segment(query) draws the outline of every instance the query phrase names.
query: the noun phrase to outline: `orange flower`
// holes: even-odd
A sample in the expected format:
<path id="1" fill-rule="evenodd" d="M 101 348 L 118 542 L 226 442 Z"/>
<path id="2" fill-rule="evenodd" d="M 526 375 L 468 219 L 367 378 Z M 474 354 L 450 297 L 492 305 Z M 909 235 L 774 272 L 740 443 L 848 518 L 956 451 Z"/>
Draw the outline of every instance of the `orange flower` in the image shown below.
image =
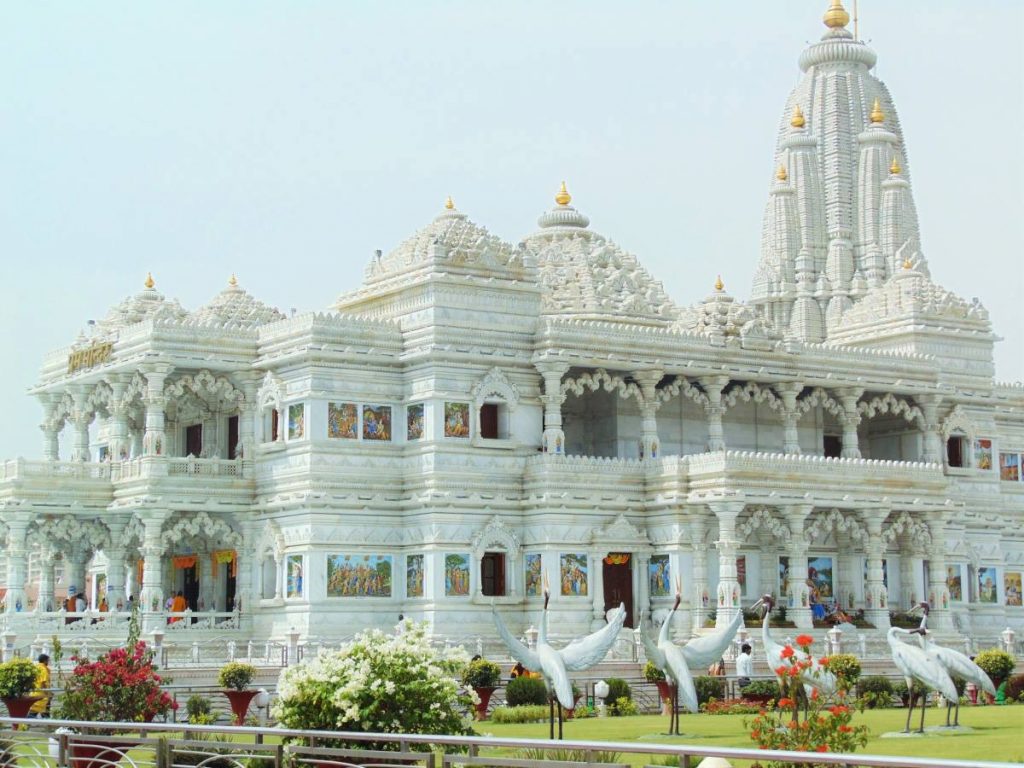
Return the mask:
<path id="1" fill-rule="evenodd" d="M 810 635 L 802 634 L 797 636 L 795 641 L 797 645 L 803 648 L 809 647 L 813 643 L 813 639 Z"/>
<path id="2" fill-rule="evenodd" d="M 793 706 L 793 700 L 789 698 L 781 698 L 778 703 L 779 707 L 784 709 Z"/>
<path id="3" fill-rule="evenodd" d="M 780 677 L 785 676 L 788 672 L 788 667 L 784 665 L 775 668 L 775 674 Z"/>
<path id="4" fill-rule="evenodd" d="M 799 676 L 801 669 L 795 666 L 789 669 L 789 676 L 794 678 Z"/>
<path id="5" fill-rule="evenodd" d="M 816 751 L 819 752 L 827 752 L 828 750 L 828 746 L 827 744 L 823 744 L 818 746 Z"/>
<path id="6" fill-rule="evenodd" d="M 845 713 L 849 711 L 848 707 L 844 705 L 835 705 L 830 708 L 830 712 L 834 715 L 837 715 Z"/>
<path id="7" fill-rule="evenodd" d="M 780 656 L 784 659 L 788 659 L 794 657 L 795 653 L 792 647 L 787 645 L 783 649 Z"/>
<path id="8" fill-rule="evenodd" d="M 819 691 L 817 688 L 813 688 L 811 694 L 811 699 L 816 702 L 819 698 Z"/>
<path id="9" fill-rule="evenodd" d="M 848 733 L 852 731 L 852 729 L 849 725 L 841 724 L 838 728 L 838 730 L 842 733 Z"/>

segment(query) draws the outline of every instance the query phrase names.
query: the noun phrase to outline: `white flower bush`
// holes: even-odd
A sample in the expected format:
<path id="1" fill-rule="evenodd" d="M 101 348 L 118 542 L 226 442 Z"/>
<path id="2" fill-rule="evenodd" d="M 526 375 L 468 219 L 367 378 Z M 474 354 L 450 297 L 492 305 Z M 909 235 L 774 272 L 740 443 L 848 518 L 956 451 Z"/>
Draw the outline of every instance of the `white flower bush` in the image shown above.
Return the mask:
<path id="1" fill-rule="evenodd" d="M 282 671 L 278 685 L 278 697 L 273 706 L 273 713 L 283 727 L 297 729 L 412 734 L 471 734 L 469 715 L 476 695 L 460 695 L 457 679 L 468 660 L 466 652 L 459 647 L 440 654 L 428 641 L 426 624 L 405 621 L 392 636 L 375 629 L 358 635 L 352 642 L 338 651 L 321 653 L 318 657 Z M 360 743 L 367 748 L 387 748 L 384 744 Z M 335 746 L 358 744 L 339 739 Z"/>

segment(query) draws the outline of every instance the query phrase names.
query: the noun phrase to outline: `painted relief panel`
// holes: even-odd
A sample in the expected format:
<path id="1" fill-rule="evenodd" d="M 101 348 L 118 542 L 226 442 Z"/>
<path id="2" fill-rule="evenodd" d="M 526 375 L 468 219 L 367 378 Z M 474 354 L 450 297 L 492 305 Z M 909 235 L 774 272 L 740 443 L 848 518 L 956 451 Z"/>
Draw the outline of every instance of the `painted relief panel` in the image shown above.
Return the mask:
<path id="1" fill-rule="evenodd" d="M 305 430 L 305 403 L 288 405 L 288 440 L 294 440 L 303 439 Z"/>
<path id="2" fill-rule="evenodd" d="M 327 556 L 327 597 L 390 597 L 392 593 L 392 555 L 359 555 L 338 554 Z"/>
<path id="3" fill-rule="evenodd" d="M 1007 571 L 1004 575 L 1004 592 L 1005 604 L 1008 606 L 1022 606 L 1022 573 L 1018 571 Z"/>
<path id="4" fill-rule="evenodd" d="M 777 596 L 781 604 L 792 608 L 789 591 L 790 587 L 790 583 L 789 560 L 788 556 L 780 556 L 778 559 L 778 585 L 779 591 Z"/>
<path id="5" fill-rule="evenodd" d="M 470 437 L 470 412 L 468 403 L 454 402 L 445 402 L 444 409 L 444 414 L 445 422 L 444 433 L 445 437 L 466 438 Z"/>
<path id="6" fill-rule="evenodd" d="M 445 596 L 468 596 L 470 592 L 470 556 L 466 554 L 445 554 Z"/>
<path id="7" fill-rule="evenodd" d="M 669 557 L 668 555 L 655 555 L 651 557 L 649 565 L 649 584 L 650 596 L 655 597 L 666 597 L 672 594 Z"/>
<path id="8" fill-rule="evenodd" d="M 1000 479 L 1004 481 L 1019 481 L 1021 476 L 1020 471 L 1021 458 L 1020 454 L 1014 453 L 1006 453 L 1000 452 Z"/>
<path id="9" fill-rule="evenodd" d="M 359 417 L 357 404 L 351 403 L 338 403 L 328 402 L 328 438 L 347 439 L 358 439 Z"/>
<path id="10" fill-rule="evenodd" d="M 543 593 L 542 558 L 541 554 L 527 554 L 525 557 L 525 595 L 529 597 L 540 597 Z"/>
<path id="11" fill-rule="evenodd" d="M 997 601 L 998 570 L 993 567 L 980 567 L 978 570 L 978 594 L 979 602 L 989 604 L 995 604 Z"/>
<path id="12" fill-rule="evenodd" d="M 740 594 L 746 594 L 747 590 L 747 585 L 746 581 L 747 577 L 747 562 L 745 554 L 736 558 L 737 575 L 737 579 L 740 589 Z"/>
<path id="13" fill-rule="evenodd" d="M 304 581 L 303 555 L 295 554 L 286 556 L 286 598 L 302 598 Z"/>
<path id="14" fill-rule="evenodd" d="M 830 600 L 833 596 L 833 566 L 831 557 L 816 557 L 808 559 L 808 566 L 807 577 L 811 591 L 811 602 L 821 602 Z"/>
<path id="15" fill-rule="evenodd" d="M 424 554 L 413 554 L 406 557 L 406 596 L 412 598 L 419 598 L 424 597 Z"/>
<path id="16" fill-rule="evenodd" d="M 364 405 L 362 406 L 363 422 L 363 440 L 391 441 L 391 406 Z"/>
<path id="17" fill-rule="evenodd" d="M 959 564 L 954 564 L 946 566 L 946 583 L 951 601 L 963 601 L 963 595 L 962 566 Z"/>
<path id="18" fill-rule="evenodd" d="M 560 568 L 561 596 L 586 596 L 588 592 L 588 562 L 586 553 L 570 553 L 560 555 Z"/>
<path id="19" fill-rule="evenodd" d="M 993 448 L 991 439 L 983 438 L 974 440 L 974 459 L 976 468 L 984 470 L 990 470 L 993 466 Z"/>
<path id="20" fill-rule="evenodd" d="M 415 440 L 422 439 L 424 432 L 424 403 L 416 403 L 408 406 L 406 410 L 407 434 L 407 440 Z"/>

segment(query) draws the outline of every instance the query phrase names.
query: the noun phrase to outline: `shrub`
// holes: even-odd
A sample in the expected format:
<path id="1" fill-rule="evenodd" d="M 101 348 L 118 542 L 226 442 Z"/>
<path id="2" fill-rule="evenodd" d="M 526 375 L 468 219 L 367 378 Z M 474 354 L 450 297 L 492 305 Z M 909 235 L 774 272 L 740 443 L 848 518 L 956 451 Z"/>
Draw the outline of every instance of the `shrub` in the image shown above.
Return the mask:
<path id="1" fill-rule="evenodd" d="M 617 704 L 620 699 L 624 698 L 631 701 L 632 695 L 630 687 L 624 679 L 612 677 L 606 680 L 609 689 L 609 693 L 605 700 L 606 703 Z"/>
<path id="2" fill-rule="evenodd" d="M 253 665 L 237 662 L 230 662 L 221 668 L 218 675 L 218 683 L 222 688 L 239 691 L 245 690 L 250 684 L 254 678 L 256 673 L 256 669 Z"/>
<path id="3" fill-rule="evenodd" d="M 1006 689 L 1007 700 L 1011 700 L 1019 701 L 1024 693 L 1024 674 L 1019 674 L 1009 678 Z"/>
<path id="4" fill-rule="evenodd" d="M 506 687 L 506 704 L 510 707 L 546 705 L 548 700 L 547 688 L 543 680 L 539 678 L 520 676 L 511 680 Z"/>
<path id="5" fill-rule="evenodd" d="M 514 706 L 498 707 L 490 712 L 491 722 L 501 724 L 531 723 L 539 721 L 546 721 L 549 715 L 549 706 L 529 705 Z"/>
<path id="6" fill-rule="evenodd" d="M 779 699 L 780 695 L 778 686 L 776 682 L 771 680 L 756 680 L 741 688 L 740 691 L 743 697 L 762 696 L 770 697 L 773 699 Z"/>
<path id="7" fill-rule="evenodd" d="M 699 676 L 693 679 L 699 704 L 707 703 L 712 698 L 719 699 L 723 699 L 725 695 L 726 682 L 722 677 L 703 676 Z"/>
<path id="8" fill-rule="evenodd" d="M 462 684 L 474 688 L 495 688 L 499 686 L 501 679 L 501 670 L 499 664 L 480 658 L 469 663 L 462 675 Z"/>
<path id="9" fill-rule="evenodd" d="M 894 692 L 892 683 L 888 678 L 880 676 L 870 676 L 861 679 L 858 683 L 857 688 L 858 694 L 867 708 L 886 707 L 890 706 Z"/>
<path id="10" fill-rule="evenodd" d="M 535 762 L 557 761 L 565 763 L 583 764 L 588 763 L 620 763 L 620 753 L 607 750 L 592 750 L 559 748 L 555 749 L 535 748 L 524 748 L 515 751 L 514 757 Z"/>
<path id="11" fill-rule="evenodd" d="M 828 657 L 824 662 L 825 668 L 837 677 L 840 690 L 849 691 L 855 688 L 862 671 L 861 663 L 857 657 L 851 654 L 836 654 Z"/>
<path id="12" fill-rule="evenodd" d="M 646 681 L 652 683 L 661 682 L 666 680 L 665 675 L 661 668 L 660 668 L 651 661 L 647 661 L 643 669 L 643 676 Z"/>
<path id="13" fill-rule="evenodd" d="M 1001 650 L 991 649 L 980 653 L 975 657 L 974 661 L 991 679 L 996 688 L 1012 674 L 1015 664 L 1013 657 Z"/>
<path id="14" fill-rule="evenodd" d="M 273 714 L 284 728 L 340 731 L 337 739 L 325 739 L 322 746 L 346 747 L 355 742 L 345 742 L 344 731 L 368 731 L 381 733 L 467 735 L 471 733 L 467 709 L 476 702 L 474 696 L 462 697 L 454 676 L 464 668 L 468 660 L 464 650 L 456 647 L 442 653 L 433 648 L 427 635 L 427 624 L 405 620 L 400 632 L 388 636 L 379 630 L 365 631 L 333 653 L 322 653 L 315 658 L 283 670 L 278 683 L 278 697 L 273 706 Z M 357 742 L 364 749 L 395 750 L 400 746 L 397 741 L 384 742 Z M 415 744 L 411 749 L 428 750 L 430 744 Z"/>
<path id="15" fill-rule="evenodd" d="M 908 689 L 905 681 L 898 681 L 893 686 L 893 695 L 899 698 L 905 705 L 909 703 L 909 698 Z M 927 689 L 923 687 L 919 681 L 915 680 L 912 683 L 915 700 L 927 694 Z"/>
<path id="16" fill-rule="evenodd" d="M 622 696 L 614 700 L 612 704 L 608 705 L 608 711 L 611 716 L 631 716 L 639 714 L 639 709 L 632 699 L 626 696 Z"/>
<path id="17" fill-rule="evenodd" d="M 20 698 L 28 696 L 34 690 L 38 671 L 37 665 L 28 658 L 15 658 L 0 665 L 0 698 Z"/>
<path id="18" fill-rule="evenodd" d="M 764 709 L 764 705 L 759 702 L 751 701 L 744 699 L 731 699 L 722 701 L 712 700 L 700 706 L 700 711 L 710 715 L 723 714 L 757 714 Z"/>
<path id="19" fill-rule="evenodd" d="M 215 716 L 211 714 L 211 705 L 208 698 L 198 695 L 193 695 L 187 700 L 186 707 L 187 719 L 190 724 L 203 725 L 211 724 L 216 720 Z"/>

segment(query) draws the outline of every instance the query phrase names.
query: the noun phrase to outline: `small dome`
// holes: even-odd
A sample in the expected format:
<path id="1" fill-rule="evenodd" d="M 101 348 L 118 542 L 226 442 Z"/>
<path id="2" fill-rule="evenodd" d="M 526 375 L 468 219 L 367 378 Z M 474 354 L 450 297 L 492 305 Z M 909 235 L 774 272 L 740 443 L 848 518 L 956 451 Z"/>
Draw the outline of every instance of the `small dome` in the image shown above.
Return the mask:
<path id="1" fill-rule="evenodd" d="M 232 275 L 226 288 L 205 305 L 193 313 L 188 322 L 196 324 L 238 327 L 250 329 L 283 319 L 285 315 L 278 310 L 259 301 L 239 286 L 236 277 Z"/>
<path id="2" fill-rule="evenodd" d="M 150 319 L 173 320 L 183 320 L 189 315 L 180 305 L 177 300 L 168 300 L 155 289 L 155 283 L 151 275 L 147 275 L 143 290 L 138 294 L 126 298 L 110 309 L 105 317 L 97 323 L 97 332 L 102 334 L 112 332 Z"/>

